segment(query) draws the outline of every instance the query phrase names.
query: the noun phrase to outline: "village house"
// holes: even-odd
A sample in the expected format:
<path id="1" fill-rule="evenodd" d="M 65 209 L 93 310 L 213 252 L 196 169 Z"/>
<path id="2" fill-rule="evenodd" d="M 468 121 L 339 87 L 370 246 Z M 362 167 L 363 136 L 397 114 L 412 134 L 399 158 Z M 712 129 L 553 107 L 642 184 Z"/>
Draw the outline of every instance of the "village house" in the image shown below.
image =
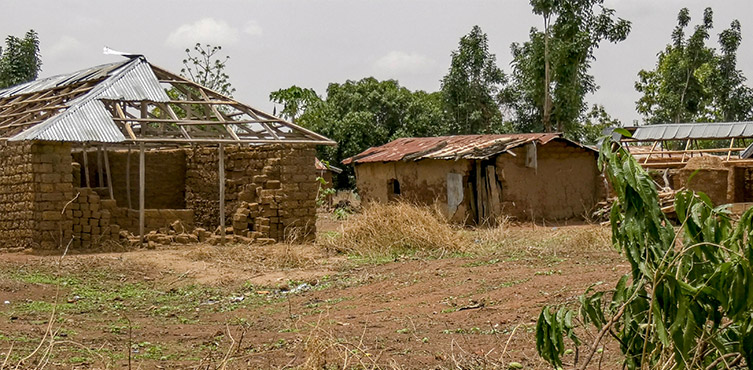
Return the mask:
<path id="1" fill-rule="evenodd" d="M 45 249 L 97 247 L 108 242 L 168 242 L 204 239 L 216 229 L 223 241 L 226 237 L 268 241 L 296 237 L 312 237 L 315 231 L 316 195 L 315 145 L 335 145 L 327 138 L 244 104 L 151 64 L 142 56 L 130 56 L 126 60 L 29 82 L 0 91 L 0 236 L 4 247 Z"/>
<path id="2" fill-rule="evenodd" d="M 357 189 L 363 201 L 387 202 L 398 198 L 422 204 L 436 204 L 450 221 L 460 223 L 474 223 L 493 222 L 504 216 L 522 220 L 551 221 L 581 218 L 588 214 L 594 206 L 606 194 L 605 184 L 597 168 L 597 151 L 567 139 L 557 133 L 533 133 L 535 134 L 469 135 L 399 139 L 378 147 L 373 147 L 342 162 L 355 167 Z"/>

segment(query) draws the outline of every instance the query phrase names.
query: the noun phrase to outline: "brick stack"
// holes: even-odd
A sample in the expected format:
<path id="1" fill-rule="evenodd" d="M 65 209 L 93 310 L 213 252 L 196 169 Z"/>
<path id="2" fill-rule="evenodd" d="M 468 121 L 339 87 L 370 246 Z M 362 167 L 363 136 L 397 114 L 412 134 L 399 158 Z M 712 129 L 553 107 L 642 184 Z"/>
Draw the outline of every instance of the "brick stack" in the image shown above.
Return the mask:
<path id="1" fill-rule="evenodd" d="M 77 248 L 82 248 L 97 247 L 108 241 L 118 241 L 120 236 L 120 225 L 111 222 L 111 211 L 107 208 L 112 208 L 114 201 L 110 200 L 102 200 L 98 194 L 90 188 L 77 188 L 76 190 L 79 194 L 78 198 L 70 206 L 72 211 L 73 221 L 72 230 L 75 237 L 73 242 L 72 247 Z"/>
<path id="2" fill-rule="evenodd" d="M 315 148 L 303 146 L 287 146 L 269 145 L 257 147 L 239 147 L 233 146 L 225 148 L 226 190 L 226 219 L 233 222 L 235 235 L 280 240 L 305 236 L 314 237 L 315 228 L 316 206 L 315 201 L 317 186 L 314 166 Z M 196 224 L 212 229 L 218 225 L 219 204 L 218 179 L 218 160 L 216 148 L 194 148 L 187 153 L 186 202 L 188 208 L 194 209 Z"/>

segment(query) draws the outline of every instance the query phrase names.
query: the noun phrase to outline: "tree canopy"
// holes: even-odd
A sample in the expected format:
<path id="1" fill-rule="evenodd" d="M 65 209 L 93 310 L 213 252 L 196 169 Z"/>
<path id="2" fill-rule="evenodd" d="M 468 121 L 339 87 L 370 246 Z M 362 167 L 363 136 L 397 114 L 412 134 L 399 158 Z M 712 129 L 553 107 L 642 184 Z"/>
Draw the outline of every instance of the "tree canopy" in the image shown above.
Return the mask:
<path id="1" fill-rule="evenodd" d="M 442 80 L 441 89 L 447 123 L 452 134 L 469 134 L 494 133 L 505 131 L 503 124 L 503 117 L 500 107 L 500 93 L 506 81 L 506 77 L 502 70 L 496 66 L 496 56 L 489 52 L 487 35 L 483 32 L 479 26 L 474 26 L 471 31 L 460 39 L 459 48 L 451 53 L 451 63 L 448 73 Z"/>
<path id="2" fill-rule="evenodd" d="M 319 98 L 313 90 L 294 87 L 271 93 L 273 99 L 284 106 L 282 111 L 288 118 L 300 113 L 295 122 L 339 142 L 338 147 L 319 148 L 319 157 L 332 163 L 337 163 L 370 147 L 382 145 L 397 138 L 416 136 L 434 136 L 446 133 L 443 124 L 442 116 L 441 93 L 412 92 L 394 80 L 381 81 L 370 77 L 355 81 L 347 81 L 343 83 L 329 83 L 325 99 Z M 335 179 L 337 187 L 345 187 L 354 185 L 352 168 L 348 168 Z"/>
<path id="3" fill-rule="evenodd" d="M 10 35 L 6 37 L 6 45 L 4 49 L 0 46 L 0 88 L 4 88 L 31 81 L 37 78 L 42 65 L 41 58 L 39 51 L 39 41 L 38 34 L 32 29 L 27 32 L 23 38 Z"/>
<path id="4" fill-rule="evenodd" d="M 508 103 L 515 114 L 514 125 L 516 131 L 530 132 L 539 131 L 556 131 L 568 133 L 579 131 L 578 125 L 586 108 L 585 97 L 599 88 L 589 70 L 594 59 L 594 51 L 603 40 L 615 43 L 625 40 L 631 30 L 631 22 L 615 16 L 615 10 L 603 6 L 604 0 L 531 0 L 533 12 L 543 18 L 544 27 L 542 31 L 535 27 L 531 29 L 528 42 L 511 44 L 513 74 L 511 83 L 507 90 Z"/>
<path id="5" fill-rule="evenodd" d="M 653 70 L 641 70 L 638 75 L 639 79 L 635 84 L 636 90 L 644 95 L 636 102 L 636 110 L 642 114 L 647 123 L 737 121 L 753 119 L 753 90 L 745 85 L 746 79 L 736 65 L 737 59 L 736 55 L 741 41 L 741 29 L 740 22 L 736 20 L 732 21 L 730 27 L 719 34 L 720 52 L 706 45 L 713 27 L 713 10 L 707 7 L 704 12 L 702 22 L 696 26 L 692 34 L 686 35 L 691 19 L 689 9 L 683 8 L 678 15 L 678 23 L 671 35 L 671 42 L 658 55 L 658 60 Z"/>

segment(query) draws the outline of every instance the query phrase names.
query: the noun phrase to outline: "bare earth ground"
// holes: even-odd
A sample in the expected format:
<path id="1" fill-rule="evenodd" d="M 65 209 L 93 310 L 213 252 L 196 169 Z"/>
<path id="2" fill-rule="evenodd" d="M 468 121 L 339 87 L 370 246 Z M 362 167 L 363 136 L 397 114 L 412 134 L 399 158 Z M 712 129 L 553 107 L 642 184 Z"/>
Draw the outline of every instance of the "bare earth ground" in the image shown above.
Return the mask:
<path id="1" fill-rule="evenodd" d="M 30 354 L 20 368 L 205 368 L 397 368 L 416 369 L 439 368 L 507 368 L 510 362 L 518 362 L 525 368 L 551 368 L 536 356 L 534 332 L 536 318 L 544 305 L 572 301 L 594 282 L 604 282 L 603 287 L 611 287 L 629 268 L 609 245 L 609 228 L 594 226 L 535 227 L 524 225 L 507 227 L 498 233 L 499 243 L 440 258 L 401 256 L 379 259 L 361 259 L 329 252 L 316 245 L 224 246 L 193 245 L 153 250 L 65 256 L 37 256 L 20 253 L 0 255 L 0 368 L 12 368 Z M 617 346 L 609 344 L 604 352 L 601 368 L 618 368 Z M 339 226 L 336 220 L 323 220 L 323 228 L 333 230 Z M 52 317 L 53 342 L 44 337 Z M 49 362 L 38 364 L 49 350 Z"/>

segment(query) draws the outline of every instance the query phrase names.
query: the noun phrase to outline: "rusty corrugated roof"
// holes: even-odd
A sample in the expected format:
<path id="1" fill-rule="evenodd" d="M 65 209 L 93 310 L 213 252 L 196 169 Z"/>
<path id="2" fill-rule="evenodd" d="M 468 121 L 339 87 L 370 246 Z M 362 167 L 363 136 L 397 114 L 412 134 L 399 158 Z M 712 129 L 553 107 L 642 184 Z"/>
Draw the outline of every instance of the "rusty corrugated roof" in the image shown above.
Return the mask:
<path id="1" fill-rule="evenodd" d="M 443 159 L 447 160 L 468 159 L 487 159 L 524 144 L 535 142 L 539 144 L 545 144 L 555 139 L 564 140 L 581 147 L 581 145 L 564 138 L 561 133 L 531 133 L 526 134 L 472 135 L 465 135 L 413 138 L 401 138 L 381 146 L 370 148 L 355 156 L 344 160 L 342 164 L 381 162 L 406 161 L 410 160 L 415 161 L 423 159 Z"/>

